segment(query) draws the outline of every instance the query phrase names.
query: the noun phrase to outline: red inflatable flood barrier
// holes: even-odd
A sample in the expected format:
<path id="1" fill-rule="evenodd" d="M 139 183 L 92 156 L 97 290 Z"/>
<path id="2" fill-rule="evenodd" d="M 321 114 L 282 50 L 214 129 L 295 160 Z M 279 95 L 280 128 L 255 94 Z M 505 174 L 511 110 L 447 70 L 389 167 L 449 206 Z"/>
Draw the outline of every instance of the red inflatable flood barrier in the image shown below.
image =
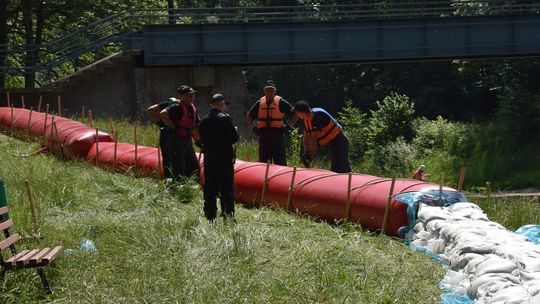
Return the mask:
<path id="1" fill-rule="evenodd" d="M 275 205 L 293 210 L 318 218 L 331 221 L 346 219 L 347 201 L 349 201 L 349 221 L 359 223 L 365 228 L 375 231 L 382 228 L 386 207 L 390 193 L 391 179 L 352 173 L 349 192 L 349 174 L 340 174 L 324 170 L 298 168 L 291 187 L 294 169 L 290 167 L 271 165 L 260 163 L 237 160 L 235 164 L 235 197 L 237 201 L 253 206 L 268 205 Z M 161 170 L 160 158 L 157 148 L 140 146 L 124 143 L 115 143 L 108 133 L 99 132 L 97 143 L 94 129 L 73 120 L 31 111 L 24 109 L 0 108 L 0 128 L 23 135 L 27 132 L 32 136 L 43 138 L 47 142 L 52 142 L 53 147 L 72 157 L 83 157 L 99 166 L 122 172 L 130 170 L 146 176 L 157 175 Z M 444 191 L 461 199 L 462 195 L 453 189 L 410 179 L 397 179 L 395 183 L 389 206 L 386 233 L 397 237 L 401 228 L 410 226 L 409 219 L 414 221 L 415 215 L 414 204 L 421 199 L 431 200 L 439 195 L 439 203 Z M 54 116 L 56 129 L 51 125 Z M 199 160 L 202 168 L 203 161 L 201 156 Z"/>
<path id="2" fill-rule="evenodd" d="M 69 157 L 74 158 L 85 158 L 90 148 L 96 141 L 96 129 L 87 126 L 80 122 L 58 116 L 27 110 L 28 109 L 0 107 L 0 128 L 6 131 L 10 131 L 21 136 L 28 134 L 31 137 L 40 139 L 46 145 L 54 151 L 60 152 Z M 113 138 L 108 134 L 98 130 L 98 142 L 112 142 Z"/>

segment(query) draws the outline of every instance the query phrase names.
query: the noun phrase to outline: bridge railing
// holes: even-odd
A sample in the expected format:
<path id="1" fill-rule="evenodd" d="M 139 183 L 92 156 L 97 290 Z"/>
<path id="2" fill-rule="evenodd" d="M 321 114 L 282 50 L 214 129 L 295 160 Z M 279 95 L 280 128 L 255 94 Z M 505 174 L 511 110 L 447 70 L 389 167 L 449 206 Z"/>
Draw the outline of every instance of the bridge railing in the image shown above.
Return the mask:
<path id="1" fill-rule="evenodd" d="M 0 67 L 0 73 L 15 74 L 46 72 L 70 62 L 80 61 L 82 55 L 101 50 L 102 57 L 120 49 L 121 40 L 131 33 L 140 31 L 145 24 L 202 24 L 225 23 L 268 23 L 363 20 L 370 19 L 385 19 L 493 15 L 540 14 L 540 4 L 535 1 L 467 0 L 453 2 L 447 1 L 414 2 L 410 3 L 372 3 L 341 5 L 315 5 L 298 7 L 288 6 L 249 7 L 196 8 L 131 10 L 116 14 L 89 24 L 64 36 L 40 45 L 0 45 L 0 58 L 5 57 L 5 64 Z M 35 62 L 28 67 L 24 62 Z M 88 60 L 96 60 L 101 59 L 93 57 Z M 54 72 L 50 75 L 50 79 L 54 78 Z"/>

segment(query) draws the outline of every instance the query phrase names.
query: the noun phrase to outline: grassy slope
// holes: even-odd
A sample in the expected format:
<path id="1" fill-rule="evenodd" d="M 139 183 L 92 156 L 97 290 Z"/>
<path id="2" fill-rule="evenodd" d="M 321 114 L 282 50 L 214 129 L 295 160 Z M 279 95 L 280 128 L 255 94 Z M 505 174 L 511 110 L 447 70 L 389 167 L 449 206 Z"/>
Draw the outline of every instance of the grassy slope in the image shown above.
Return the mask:
<path id="1" fill-rule="evenodd" d="M 282 303 L 439 303 L 438 283 L 445 271 L 422 254 L 411 252 L 406 246 L 392 239 L 368 234 L 354 226 L 336 227 L 278 210 L 264 209 L 247 209 L 237 204 L 237 225 L 226 225 L 222 222 L 212 225 L 202 218 L 201 190 L 183 190 L 180 197 L 172 198 L 162 184 L 156 180 L 109 173 L 84 163 L 64 160 L 45 154 L 27 158 L 16 156 L 35 150 L 38 146 L 0 135 L 0 179 L 5 180 L 15 228 L 24 238 L 19 249 L 61 244 L 77 251 L 62 254 L 55 267 L 46 267 L 54 290 L 53 296 L 43 295 L 39 280 L 34 271 L 28 270 L 8 273 L 0 296 L 0 303 L 34 303 L 38 301 L 65 303 Z M 40 239 L 31 236 L 32 224 L 23 180 L 30 180 L 38 209 Z M 93 240 L 98 248 L 96 252 L 81 251 L 78 243 L 85 238 Z M 186 199 L 192 202 L 182 204 Z"/>

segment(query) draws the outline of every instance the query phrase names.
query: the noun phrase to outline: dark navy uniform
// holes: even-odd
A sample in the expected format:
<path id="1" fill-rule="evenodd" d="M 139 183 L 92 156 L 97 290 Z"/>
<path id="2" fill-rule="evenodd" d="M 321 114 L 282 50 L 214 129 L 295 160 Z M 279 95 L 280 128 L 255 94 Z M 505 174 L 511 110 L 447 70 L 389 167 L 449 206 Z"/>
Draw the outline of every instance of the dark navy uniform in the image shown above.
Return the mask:
<path id="1" fill-rule="evenodd" d="M 205 181 L 204 188 L 204 214 L 208 220 L 213 221 L 216 217 L 217 208 L 216 204 L 217 200 L 217 195 L 220 194 L 221 211 L 223 216 L 232 218 L 234 214 L 234 170 L 235 152 L 232 144 L 237 142 L 239 138 L 238 134 L 230 116 L 214 108 L 209 111 L 202 119 L 199 125 L 200 139 L 204 154 L 204 177 Z M 213 99 L 214 100 L 216 96 L 221 94 L 216 94 Z"/>
<path id="2" fill-rule="evenodd" d="M 173 135 L 173 129 L 167 126 L 162 122 L 158 123 L 160 129 L 159 142 L 162 159 L 163 170 L 165 178 L 172 178 L 171 171 L 171 166 L 169 158 L 169 154 L 167 146 L 168 137 Z M 165 109 L 174 104 L 179 102 L 179 100 L 171 97 L 166 101 L 157 104 L 160 111 Z"/>

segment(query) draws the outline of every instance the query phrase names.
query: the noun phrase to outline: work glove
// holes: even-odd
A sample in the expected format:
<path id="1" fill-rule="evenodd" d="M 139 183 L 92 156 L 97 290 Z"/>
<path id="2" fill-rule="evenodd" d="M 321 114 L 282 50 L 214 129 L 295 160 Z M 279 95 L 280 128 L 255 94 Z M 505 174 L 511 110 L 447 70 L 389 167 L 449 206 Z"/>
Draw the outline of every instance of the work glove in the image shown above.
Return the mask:
<path id="1" fill-rule="evenodd" d="M 255 125 L 252 129 L 253 133 L 257 135 L 258 137 L 259 135 L 259 130 Z"/>
<path id="2" fill-rule="evenodd" d="M 311 163 L 313 160 L 312 156 L 308 153 L 310 152 L 304 152 L 301 156 L 301 160 L 305 168 L 309 168 L 311 167 Z"/>

